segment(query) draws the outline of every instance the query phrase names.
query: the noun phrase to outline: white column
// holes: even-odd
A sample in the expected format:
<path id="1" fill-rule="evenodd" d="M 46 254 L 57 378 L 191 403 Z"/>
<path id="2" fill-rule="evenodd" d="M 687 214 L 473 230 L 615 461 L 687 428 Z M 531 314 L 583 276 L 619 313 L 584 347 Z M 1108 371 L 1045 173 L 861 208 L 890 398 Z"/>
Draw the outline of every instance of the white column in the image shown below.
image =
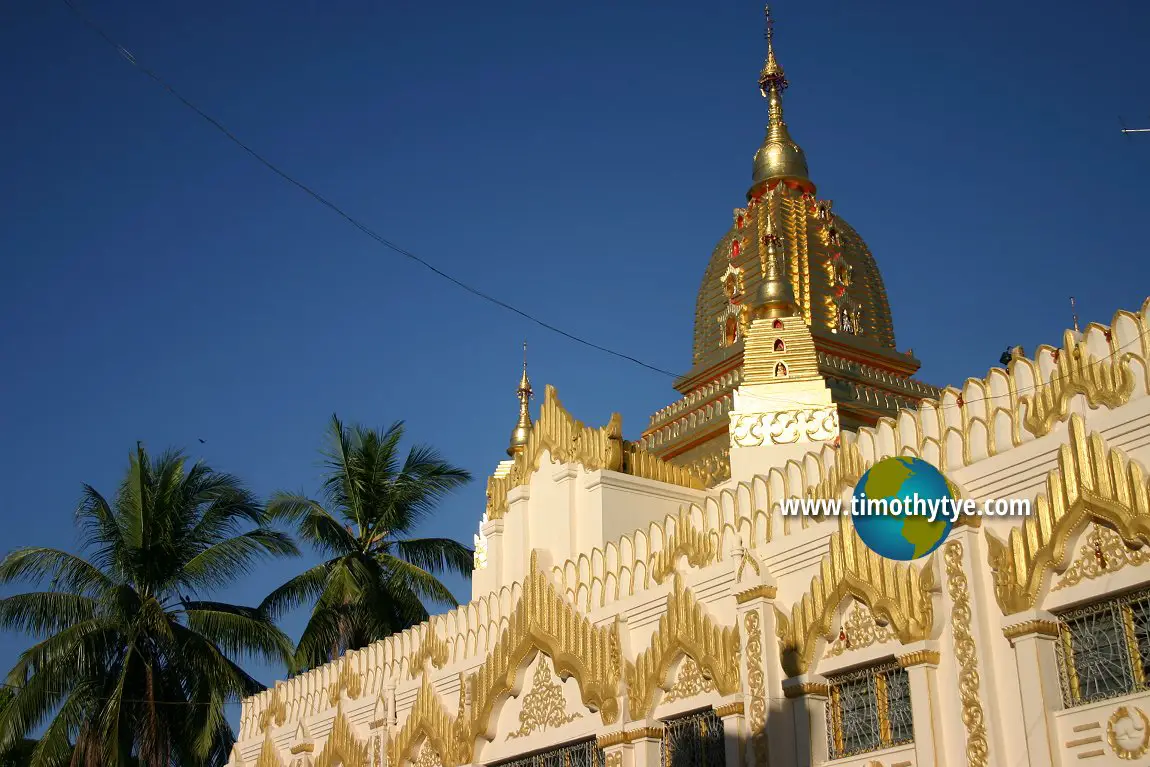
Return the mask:
<path id="1" fill-rule="evenodd" d="M 740 661 L 745 722 L 746 764 L 751 765 L 780 764 L 793 764 L 795 753 L 789 707 L 780 703 L 783 696 L 774 604 L 776 589 L 766 576 L 765 565 L 754 559 L 757 571 L 742 557 L 754 557 L 753 553 L 737 550 L 732 565 L 737 577 L 742 576 L 741 590 L 736 593 L 737 617 L 742 649 Z"/>
<path id="2" fill-rule="evenodd" d="M 732 701 L 714 707 L 715 714 L 722 720 L 724 732 L 725 767 L 744 767 L 747 763 L 747 750 L 745 740 L 746 729 L 744 704 L 742 700 Z"/>
<path id="3" fill-rule="evenodd" d="M 1063 705 L 1056 650 L 1059 633 L 1057 621 L 1048 613 L 1034 611 L 1013 617 L 1022 620 L 1004 628 L 1003 632 L 1013 648 L 1020 690 L 1025 742 L 1029 766 L 1034 767 L 1053 767 L 1058 764 L 1056 734 L 1052 714 L 1062 709 Z"/>
<path id="4" fill-rule="evenodd" d="M 937 734 L 942 733 L 942 725 L 938 702 L 938 667 L 941 653 L 932 649 L 921 649 L 898 657 L 898 662 L 907 672 L 910 690 L 910 697 L 917 767 L 941 767 L 945 766 L 944 745 Z"/>
<path id="5" fill-rule="evenodd" d="M 814 767 L 828 760 L 826 718 L 826 707 L 828 703 L 828 686 L 823 678 L 815 676 L 801 676 L 788 679 L 783 683 L 784 694 L 791 705 L 795 756 L 793 762 L 783 762 L 798 767 Z"/>

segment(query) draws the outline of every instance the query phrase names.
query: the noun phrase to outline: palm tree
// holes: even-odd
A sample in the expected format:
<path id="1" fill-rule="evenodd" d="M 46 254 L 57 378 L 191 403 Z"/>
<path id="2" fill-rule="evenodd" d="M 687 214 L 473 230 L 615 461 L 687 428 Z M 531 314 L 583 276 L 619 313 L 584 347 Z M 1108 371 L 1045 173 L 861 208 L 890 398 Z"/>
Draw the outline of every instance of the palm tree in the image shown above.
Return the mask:
<path id="1" fill-rule="evenodd" d="M 13 551 L 0 562 L 0 584 L 21 580 L 50 583 L 47 589 L 0 599 L 0 627 L 32 633 L 41 640 L 22 654 L 6 680 L 15 693 L 0 713 L 0 750 L 11 747 L 43 724 L 47 724 L 31 756 L 31 766 L 120 767 L 136 763 L 152 766 L 223 764 L 234 740 L 223 706 L 265 688 L 237 663 L 252 656 L 287 661 L 292 651 L 290 640 L 259 610 L 205 599 L 233 582 L 265 557 L 299 554 L 289 535 L 269 528 L 267 512 L 234 476 L 214 471 L 202 463 L 187 466 L 181 454 L 169 451 L 154 459 L 138 444 L 117 494 L 111 502 L 86 484 L 75 516 L 85 541 L 81 556 L 56 549 L 33 547 Z"/>
<path id="2" fill-rule="evenodd" d="M 298 494 L 276 493 L 268 503 L 269 514 L 295 524 L 299 540 L 309 542 L 325 560 L 285 583 L 266 598 L 260 607 L 274 617 L 307 603 L 313 607 L 295 654 L 297 669 L 312 668 L 428 618 L 424 600 L 454 607 L 458 602 L 433 573 L 450 570 L 470 577 L 474 553 L 460 542 L 445 538 L 406 538 L 433 513 L 438 501 L 470 480 L 470 473 L 447 462 L 432 447 L 415 446 L 401 459 L 399 446 L 405 431 L 400 421 L 384 431 L 344 426 L 334 414 L 329 427 L 330 444 L 324 452 L 323 503 Z"/>

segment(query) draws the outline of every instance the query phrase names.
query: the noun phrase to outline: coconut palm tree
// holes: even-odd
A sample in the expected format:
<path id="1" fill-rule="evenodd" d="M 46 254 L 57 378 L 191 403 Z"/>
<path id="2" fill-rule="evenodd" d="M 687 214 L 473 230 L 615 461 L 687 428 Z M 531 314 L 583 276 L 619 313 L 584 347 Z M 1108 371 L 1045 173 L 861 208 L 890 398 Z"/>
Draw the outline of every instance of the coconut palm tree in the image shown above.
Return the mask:
<path id="1" fill-rule="evenodd" d="M 441 499 L 470 480 L 470 473 L 447 462 L 430 446 L 414 446 L 402 457 L 399 448 L 405 431 L 401 422 L 382 430 L 346 426 L 333 414 L 329 429 L 329 444 L 324 453 L 325 471 L 320 501 L 285 492 L 274 494 L 267 507 L 271 516 L 294 523 L 299 541 L 307 541 L 325 560 L 283 584 L 265 599 L 261 607 L 274 617 L 302 605 L 311 605 L 311 614 L 295 653 L 297 668 L 311 668 L 418 623 L 429 616 L 424 601 L 453 606 L 458 602 L 434 574 L 450 570 L 470 577 L 474 552 L 457 541 L 441 537 L 407 538 L 430 517 Z"/>
<path id="2" fill-rule="evenodd" d="M 0 627 L 32 633 L 40 641 L 22 654 L 6 680 L 15 693 L 0 713 L 0 750 L 11 747 L 36 729 L 46 724 L 30 760 L 32 766 L 119 767 L 138 763 L 156 767 L 223 764 L 234 740 L 223 706 L 265 688 L 237 664 L 250 656 L 287 661 L 293 648 L 290 641 L 260 610 L 209 600 L 209 596 L 232 583 L 265 557 L 299 554 L 289 535 L 270 528 L 266 511 L 236 478 L 199 463 L 189 466 L 181 454 L 169 451 L 154 459 L 138 444 L 117 493 L 111 501 L 86 484 L 75 516 L 84 540 L 81 556 L 57 549 L 33 547 L 14 550 L 0 562 L 0 583 L 19 581 L 48 582 L 47 589 L 0 599 Z"/>

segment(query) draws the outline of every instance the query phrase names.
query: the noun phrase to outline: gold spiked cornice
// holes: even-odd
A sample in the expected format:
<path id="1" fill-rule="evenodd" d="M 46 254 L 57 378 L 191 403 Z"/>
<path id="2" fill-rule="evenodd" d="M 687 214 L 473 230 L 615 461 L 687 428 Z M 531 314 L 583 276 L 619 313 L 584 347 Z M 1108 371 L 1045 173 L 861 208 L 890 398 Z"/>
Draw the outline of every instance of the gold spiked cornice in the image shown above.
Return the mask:
<path id="1" fill-rule="evenodd" d="M 1128 547 L 1137 548 L 1150 544 L 1150 486 L 1142 466 L 1128 458 L 1121 450 L 1110 448 L 1096 432 L 1087 436 L 1083 418 L 1076 413 L 1071 415 L 1069 424 L 1070 440 L 1059 449 L 1056 469 L 1047 474 L 1045 494 L 1038 496 L 1030 514 L 1021 525 L 1012 529 L 1004 543 L 986 531 L 989 564 L 993 572 L 996 599 L 1004 614 L 1009 615 L 1035 608 L 1049 570 L 1062 571 L 1073 553 L 1070 549 L 1070 540 L 1091 521 L 1115 531 Z"/>
<path id="2" fill-rule="evenodd" d="M 781 659 L 784 669 L 790 677 L 808 673 L 820 637 L 830 638 L 833 618 L 845 598 L 853 597 L 867 606 L 876 618 L 889 625 L 902 644 L 929 639 L 934 623 L 932 593 L 936 587 L 934 571 L 931 560 L 921 569 L 912 564 L 900 564 L 882 557 L 867 547 L 852 526 L 846 524 L 831 536 L 829 553 L 822 561 L 820 574 L 812 579 L 810 590 L 793 607 L 789 616 L 776 608 L 777 635 L 781 643 Z"/>

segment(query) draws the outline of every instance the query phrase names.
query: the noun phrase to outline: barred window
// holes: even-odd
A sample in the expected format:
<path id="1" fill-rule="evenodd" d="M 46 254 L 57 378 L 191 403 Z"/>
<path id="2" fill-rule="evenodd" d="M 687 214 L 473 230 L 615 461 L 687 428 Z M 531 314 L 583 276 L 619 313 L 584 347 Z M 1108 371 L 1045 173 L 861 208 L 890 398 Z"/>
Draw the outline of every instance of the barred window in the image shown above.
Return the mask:
<path id="1" fill-rule="evenodd" d="M 1150 590 L 1144 590 L 1069 610 L 1059 615 L 1060 636 L 1057 648 L 1064 704 L 1070 707 L 1148 689 L 1145 672 L 1150 662 Z"/>
<path id="2" fill-rule="evenodd" d="M 708 767 L 725 764 L 725 754 L 724 731 L 722 721 L 715 713 L 713 709 L 706 709 L 665 721 L 662 743 L 662 767 Z"/>
<path id="3" fill-rule="evenodd" d="M 598 746 L 595 740 L 589 740 L 521 757 L 508 761 L 499 763 L 498 767 L 604 767 L 604 752 Z"/>
<path id="4" fill-rule="evenodd" d="M 893 663 L 864 668 L 828 678 L 829 696 L 827 711 L 828 750 L 830 760 L 913 742 L 913 729 L 909 682 L 906 670 Z"/>

